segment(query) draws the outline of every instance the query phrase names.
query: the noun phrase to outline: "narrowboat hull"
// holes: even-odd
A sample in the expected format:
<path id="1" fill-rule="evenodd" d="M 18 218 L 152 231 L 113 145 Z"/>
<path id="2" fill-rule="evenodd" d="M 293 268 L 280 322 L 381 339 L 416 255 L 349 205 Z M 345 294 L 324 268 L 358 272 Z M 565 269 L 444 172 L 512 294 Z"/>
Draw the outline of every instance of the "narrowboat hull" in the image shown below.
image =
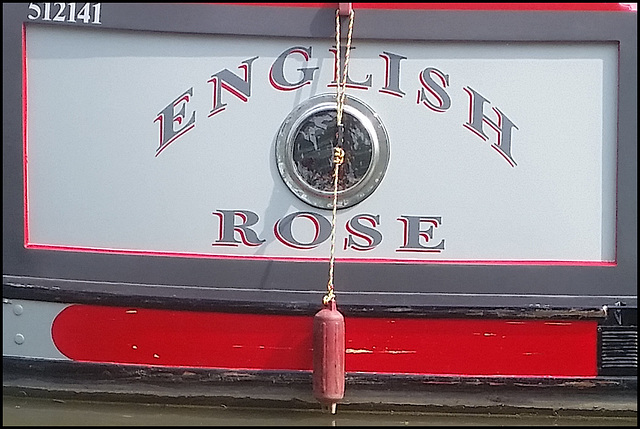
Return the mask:
<path id="1" fill-rule="evenodd" d="M 317 407 L 312 391 L 314 320 L 328 287 L 334 292 L 345 325 L 344 350 L 345 395 L 340 407 L 439 410 L 510 410 L 517 409 L 637 412 L 637 15 L 619 4 L 519 6 L 515 4 L 353 4 L 354 20 L 349 24 L 349 5 L 308 4 L 177 4 L 27 3 L 3 5 L 3 384 L 5 391 L 163 400 L 192 403 Z M 337 66 L 350 64 L 344 76 L 345 161 L 336 215 L 332 213 L 327 134 L 341 103 L 333 101 L 342 81 Z M 352 24 L 353 43 L 344 35 Z"/>

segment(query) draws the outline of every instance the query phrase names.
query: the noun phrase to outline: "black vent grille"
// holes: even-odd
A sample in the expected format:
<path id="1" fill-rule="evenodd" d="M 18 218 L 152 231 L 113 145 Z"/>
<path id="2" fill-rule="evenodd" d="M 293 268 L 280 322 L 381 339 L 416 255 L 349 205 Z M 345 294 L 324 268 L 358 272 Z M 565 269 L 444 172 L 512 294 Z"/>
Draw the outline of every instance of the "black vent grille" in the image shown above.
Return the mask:
<path id="1" fill-rule="evenodd" d="M 625 326 L 600 326 L 600 371 L 601 375 L 637 375 L 637 327 Z"/>

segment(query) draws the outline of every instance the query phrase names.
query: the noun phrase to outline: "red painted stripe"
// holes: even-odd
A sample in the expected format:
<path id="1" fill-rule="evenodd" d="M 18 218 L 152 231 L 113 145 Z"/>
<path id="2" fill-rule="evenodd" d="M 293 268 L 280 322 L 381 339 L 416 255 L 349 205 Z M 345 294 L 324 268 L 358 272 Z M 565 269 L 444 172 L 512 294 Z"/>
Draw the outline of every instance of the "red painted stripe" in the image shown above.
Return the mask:
<path id="1" fill-rule="evenodd" d="M 363 9 L 396 9 L 419 10 L 487 10 L 502 11 L 500 10 L 512 11 L 516 10 L 521 11 L 628 11 L 632 9 L 619 3 L 574 3 L 570 2 L 560 3 L 503 3 L 499 2 L 495 3 L 450 3 L 446 2 L 442 3 L 419 2 L 409 3 L 404 2 L 390 3 L 364 3 L 356 2 L 351 4 L 354 10 Z M 331 8 L 337 9 L 337 3 L 239 3 L 223 3 L 228 5 L 253 6 L 292 7 Z"/>
<path id="2" fill-rule="evenodd" d="M 52 323 L 53 342 L 65 356 L 77 361 L 129 364 L 240 369 L 295 370 L 312 370 L 312 316 L 296 316 L 214 313 L 76 305 L 64 309 Z M 593 377 L 597 375 L 597 321 L 572 321 L 366 318 L 348 317 L 346 321 L 346 372 L 361 372 L 472 376 Z"/>
<path id="3" fill-rule="evenodd" d="M 245 255 L 225 255 L 190 252 L 178 252 L 143 250 L 130 250 L 110 248 L 71 246 L 26 243 L 24 248 L 31 249 L 95 253 L 108 253 L 130 255 L 161 256 L 193 258 L 252 260 L 266 260 L 290 262 L 305 262 L 309 261 L 328 262 L 329 257 L 312 257 Z M 405 258 L 401 259 L 383 258 L 350 258 L 336 257 L 336 262 L 351 263 L 404 263 L 408 264 L 417 263 L 421 264 L 480 265 L 522 265 L 545 266 L 590 266 L 613 267 L 617 266 L 617 261 L 589 261 L 567 260 L 449 260 L 415 259 Z"/>
<path id="4" fill-rule="evenodd" d="M 28 176 L 28 172 L 27 127 L 28 122 L 27 121 L 27 98 L 28 94 L 27 87 L 27 70 L 26 47 L 26 27 L 24 23 L 22 26 L 22 128 L 23 132 L 22 136 L 23 140 L 23 200 L 24 206 L 23 235 L 25 247 L 29 242 L 29 231 L 28 227 L 29 215 Z"/>

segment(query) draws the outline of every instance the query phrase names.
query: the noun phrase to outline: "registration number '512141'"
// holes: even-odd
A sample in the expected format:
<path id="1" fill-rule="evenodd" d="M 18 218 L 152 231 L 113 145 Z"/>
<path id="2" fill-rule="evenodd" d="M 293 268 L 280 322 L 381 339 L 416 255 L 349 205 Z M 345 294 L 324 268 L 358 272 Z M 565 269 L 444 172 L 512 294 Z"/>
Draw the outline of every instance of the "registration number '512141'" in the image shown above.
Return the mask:
<path id="1" fill-rule="evenodd" d="M 29 3 L 29 12 L 27 16 L 28 20 L 36 20 L 56 22 L 67 22 L 74 23 L 79 22 L 87 24 L 101 24 L 101 3 L 68 3 L 57 2 L 53 3 Z"/>

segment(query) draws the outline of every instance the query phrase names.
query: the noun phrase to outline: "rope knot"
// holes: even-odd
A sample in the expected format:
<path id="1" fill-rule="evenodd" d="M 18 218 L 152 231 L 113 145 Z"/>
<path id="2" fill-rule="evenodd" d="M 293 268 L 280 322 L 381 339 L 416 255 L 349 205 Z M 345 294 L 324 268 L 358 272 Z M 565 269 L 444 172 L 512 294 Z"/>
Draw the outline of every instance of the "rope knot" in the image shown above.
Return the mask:
<path id="1" fill-rule="evenodd" d="M 345 152 L 342 148 L 338 147 L 334 147 L 334 157 L 333 159 L 334 165 L 342 165 L 344 161 Z"/>
<path id="2" fill-rule="evenodd" d="M 324 296 L 322 301 L 324 305 L 327 305 L 329 302 L 334 301 L 335 301 L 335 296 L 333 292 L 333 290 L 331 290 Z"/>

